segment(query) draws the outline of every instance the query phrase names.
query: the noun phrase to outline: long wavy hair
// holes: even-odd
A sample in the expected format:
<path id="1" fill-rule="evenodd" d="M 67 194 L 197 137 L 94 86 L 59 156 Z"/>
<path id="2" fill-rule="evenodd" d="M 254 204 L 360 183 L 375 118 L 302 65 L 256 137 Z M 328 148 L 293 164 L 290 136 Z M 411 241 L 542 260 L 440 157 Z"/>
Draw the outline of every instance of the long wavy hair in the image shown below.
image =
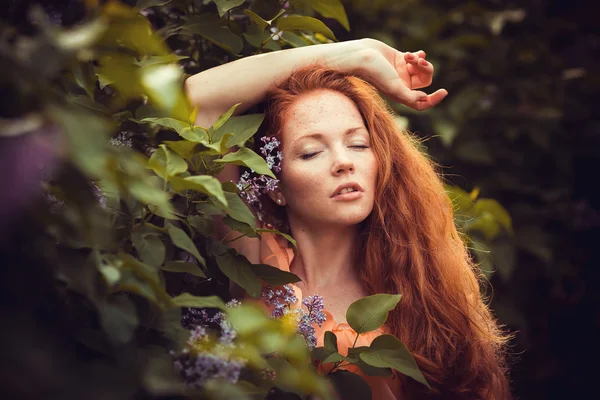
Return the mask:
<path id="1" fill-rule="evenodd" d="M 481 294 L 484 276 L 473 262 L 454 224 L 452 203 L 445 192 L 441 176 L 436 172 L 437 167 L 420 149 L 420 142 L 409 133 L 399 129 L 393 118 L 393 112 L 372 86 L 358 77 L 315 65 L 294 71 L 289 78 L 278 84 L 268 93 L 262 134 L 281 136 L 282 123 L 290 106 L 301 94 L 322 89 L 337 91 L 352 100 L 361 114 L 371 137 L 372 148 L 378 162 L 375 203 L 372 213 L 361 225 L 361 236 L 356 273 L 369 293 L 403 294 L 400 303 L 389 315 L 387 327 L 408 347 L 433 390 L 399 374 L 407 398 L 482 399 L 510 399 L 510 393 L 505 359 L 507 343 L 511 336 L 504 332 L 493 317 L 488 306 L 489 300 Z M 279 208 L 267 208 L 273 214 Z"/>

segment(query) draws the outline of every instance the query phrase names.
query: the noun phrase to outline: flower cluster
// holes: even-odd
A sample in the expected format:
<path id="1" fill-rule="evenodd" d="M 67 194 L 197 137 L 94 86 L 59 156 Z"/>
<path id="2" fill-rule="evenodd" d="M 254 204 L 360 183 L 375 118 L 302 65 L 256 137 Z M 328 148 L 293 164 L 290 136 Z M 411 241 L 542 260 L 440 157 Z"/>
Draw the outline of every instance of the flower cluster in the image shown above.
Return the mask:
<path id="1" fill-rule="evenodd" d="M 204 309 L 189 308 L 182 316 L 182 325 L 190 330 L 190 335 L 187 341 L 188 348 L 179 353 L 171 352 L 174 359 L 174 366 L 184 379 L 188 387 L 199 388 L 207 381 L 213 379 L 224 379 L 236 383 L 246 362 L 243 358 L 230 358 L 228 349 L 233 347 L 237 334 L 225 317 L 224 313 L 220 311 L 211 315 Z M 210 344 L 209 330 L 216 330 L 220 332 L 217 344 L 213 345 L 210 351 L 206 350 Z M 240 301 L 232 300 L 225 305 L 230 308 L 240 306 Z"/>
<path id="2" fill-rule="evenodd" d="M 302 300 L 302 303 L 307 309 L 292 309 L 292 304 L 296 304 L 298 300 L 290 285 L 285 285 L 280 289 L 274 289 L 270 286 L 264 287 L 261 295 L 267 305 L 273 305 L 274 308 L 271 314 L 271 318 L 280 318 L 292 314 L 296 319 L 298 326 L 298 332 L 304 339 L 307 345 L 311 350 L 316 346 L 317 342 L 314 325 L 316 324 L 320 327 L 327 318 L 323 311 L 324 306 L 323 297 L 316 295 L 309 296 Z"/>
<path id="3" fill-rule="evenodd" d="M 251 172 L 245 171 L 237 184 L 241 197 L 248 203 L 257 206 L 260 210 L 261 206 L 259 198 L 261 194 L 276 190 L 279 181 L 264 175 L 258 175 L 252 170 Z M 265 136 L 260 139 L 265 144 L 260 149 L 262 155 L 270 169 L 276 173 L 281 172 L 281 163 L 283 159 L 283 153 L 279 149 L 280 143 L 277 138 Z"/>

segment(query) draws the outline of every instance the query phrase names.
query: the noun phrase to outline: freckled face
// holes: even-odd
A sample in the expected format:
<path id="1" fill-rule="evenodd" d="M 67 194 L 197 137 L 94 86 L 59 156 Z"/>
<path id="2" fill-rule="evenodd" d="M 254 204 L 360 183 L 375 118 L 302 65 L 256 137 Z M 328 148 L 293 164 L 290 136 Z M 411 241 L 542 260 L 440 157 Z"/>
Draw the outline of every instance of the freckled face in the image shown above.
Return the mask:
<path id="1" fill-rule="evenodd" d="M 297 219 L 306 224 L 325 224 L 346 226 L 358 224 L 368 217 L 373 208 L 377 166 L 375 155 L 371 148 L 370 135 L 356 106 L 349 98 L 338 92 L 329 90 L 317 90 L 303 95 L 296 100 L 287 111 L 282 129 L 283 159 L 281 177 L 281 191 L 287 203 L 287 211 L 289 220 Z M 357 183 L 362 189 L 362 193 L 350 194 L 356 199 L 342 200 L 334 197 L 340 184 Z"/>

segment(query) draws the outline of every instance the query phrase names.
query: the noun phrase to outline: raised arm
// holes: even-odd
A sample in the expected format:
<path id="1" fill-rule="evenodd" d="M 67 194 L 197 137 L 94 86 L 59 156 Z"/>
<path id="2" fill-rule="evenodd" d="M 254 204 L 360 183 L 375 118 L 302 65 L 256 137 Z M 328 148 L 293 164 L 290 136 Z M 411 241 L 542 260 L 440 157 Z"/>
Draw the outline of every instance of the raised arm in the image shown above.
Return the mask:
<path id="1" fill-rule="evenodd" d="M 196 123 L 201 126 L 209 126 L 235 103 L 242 103 L 236 110 L 236 114 L 241 114 L 255 104 L 263 100 L 270 87 L 288 77 L 294 69 L 317 62 L 339 70 L 355 74 L 368 81 L 393 100 L 422 111 L 440 102 L 447 93 L 444 89 L 429 95 L 415 89 L 426 87 L 431 84 L 433 73 L 433 66 L 425 60 L 425 53 L 421 51 L 413 53 L 402 52 L 373 39 L 362 39 L 345 42 L 315 45 L 279 51 L 247 57 L 199 73 L 188 78 L 185 84 L 187 92 L 192 104 L 200 106 Z"/>

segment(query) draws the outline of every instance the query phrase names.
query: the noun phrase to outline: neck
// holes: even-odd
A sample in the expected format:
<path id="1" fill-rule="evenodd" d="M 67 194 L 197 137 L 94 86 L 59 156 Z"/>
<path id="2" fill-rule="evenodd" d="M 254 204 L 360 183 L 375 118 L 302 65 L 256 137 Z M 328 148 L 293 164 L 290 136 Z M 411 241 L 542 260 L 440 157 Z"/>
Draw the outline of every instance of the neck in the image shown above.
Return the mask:
<path id="1" fill-rule="evenodd" d="M 316 292 L 333 284 L 343 283 L 354 279 L 355 250 L 358 243 L 359 225 L 349 226 L 323 226 L 323 224 L 305 224 L 290 217 L 289 223 L 291 232 L 297 243 L 297 253 L 291 266 L 291 272 L 299 276 L 302 280 L 304 286 Z"/>

